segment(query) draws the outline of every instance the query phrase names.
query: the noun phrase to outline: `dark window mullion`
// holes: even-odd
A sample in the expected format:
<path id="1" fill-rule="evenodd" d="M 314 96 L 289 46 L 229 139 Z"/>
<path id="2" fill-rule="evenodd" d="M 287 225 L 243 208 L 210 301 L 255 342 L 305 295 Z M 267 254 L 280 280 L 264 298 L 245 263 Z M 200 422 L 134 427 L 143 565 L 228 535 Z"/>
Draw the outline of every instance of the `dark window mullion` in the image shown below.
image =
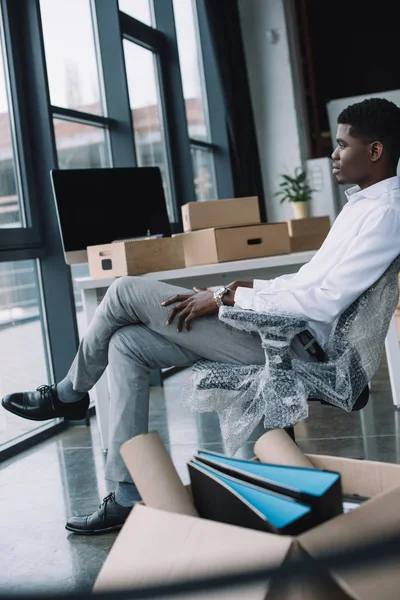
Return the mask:
<path id="1" fill-rule="evenodd" d="M 120 28 L 122 36 L 127 37 L 135 41 L 137 41 L 148 48 L 159 52 L 165 42 L 165 37 L 162 32 L 147 25 L 124 13 L 120 10 L 119 15 Z"/>
<path id="2" fill-rule="evenodd" d="M 50 98 L 47 78 L 44 43 L 43 42 L 39 2 L 34 0 L 5 0 L 10 14 L 10 20 L 17 27 L 18 35 L 16 42 L 24 69 L 24 86 L 21 92 L 25 102 L 29 135 L 29 146 L 25 149 L 30 159 L 34 176 L 33 185 L 29 192 L 35 191 L 40 205 L 41 221 L 45 253 L 40 262 L 40 273 L 45 310 L 49 346 L 51 354 L 52 371 L 56 380 L 63 379 L 75 354 L 79 342 L 76 320 L 74 300 L 70 269 L 65 262 L 54 199 L 49 172 L 57 166 L 57 157 L 50 106 Z"/>
<path id="3" fill-rule="evenodd" d="M 174 184 L 176 208 L 178 220 L 177 231 L 182 231 L 182 220 L 180 207 L 185 203 L 195 201 L 193 166 L 191 159 L 190 148 L 180 67 L 173 10 L 172 0 L 153 0 L 154 12 L 157 29 L 163 34 L 165 43 L 164 48 L 160 55 L 161 92 L 170 159 Z"/>
<path id="4" fill-rule="evenodd" d="M 118 10 L 118 0 L 93 0 L 94 14 L 97 24 L 97 41 L 101 58 L 104 86 L 104 91 L 107 113 L 116 123 L 116 127 L 110 127 L 108 132 L 113 166 L 118 167 L 128 167 L 137 165 L 136 151 L 134 141 L 133 126 L 125 68 L 125 64 L 122 41 L 122 34 L 120 24 L 120 14 Z"/>
<path id="5" fill-rule="evenodd" d="M 206 142 L 206 141 L 194 138 L 189 138 L 189 141 L 191 146 L 195 146 L 201 148 L 207 149 L 214 152 L 218 150 L 218 146 L 215 144 L 211 142 Z"/>
<path id="6" fill-rule="evenodd" d="M 224 100 L 215 57 L 213 49 L 213 45 L 208 25 L 205 4 L 205 0 L 196 0 L 197 19 L 204 70 L 204 78 L 209 111 L 209 120 L 211 132 L 211 138 L 216 147 L 214 154 L 215 171 L 216 175 L 218 192 L 219 197 L 226 198 L 234 197 L 234 188 L 232 176 L 232 167 L 230 158 L 228 138 L 224 105 Z"/>
<path id="7" fill-rule="evenodd" d="M 77 122 L 82 124 L 106 128 L 111 128 L 116 127 L 117 123 L 115 119 L 101 116 L 72 109 L 60 107 L 52 105 L 50 108 L 53 117 L 65 120 Z"/>
<path id="8" fill-rule="evenodd" d="M 39 212 L 33 184 L 33 173 L 29 150 L 29 121 L 27 117 L 24 91 L 25 87 L 23 67 L 19 49 L 18 36 L 18 24 L 10 17 L 9 2 L 2 0 L 1 4 L 4 26 L 4 50 L 8 68 L 10 90 L 12 99 L 12 107 L 10 107 L 10 114 L 13 118 L 13 122 L 17 155 L 14 155 L 14 144 L 12 144 L 13 152 L 13 159 L 16 166 L 17 191 L 21 196 L 19 202 L 26 219 L 26 227 L 0 229 L 0 250 L 5 250 L 9 252 L 16 247 L 23 248 L 36 247 L 40 245 L 41 241 L 39 221 Z"/>

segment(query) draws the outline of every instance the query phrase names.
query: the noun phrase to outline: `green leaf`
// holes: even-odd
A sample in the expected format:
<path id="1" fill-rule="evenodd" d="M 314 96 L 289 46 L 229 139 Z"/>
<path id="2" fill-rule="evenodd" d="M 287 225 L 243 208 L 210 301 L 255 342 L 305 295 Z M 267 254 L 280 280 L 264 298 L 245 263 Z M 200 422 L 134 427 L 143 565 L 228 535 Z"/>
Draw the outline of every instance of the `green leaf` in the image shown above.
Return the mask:
<path id="1" fill-rule="evenodd" d="M 279 184 L 279 191 L 273 195 L 281 198 L 280 202 L 294 202 L 309 201 L 314 190 L 309 184 L 307 172 L 301 166 L 294 169 L 294 176 L 287 174 L 281 174 L 280 176 L 282 180 Z"/>

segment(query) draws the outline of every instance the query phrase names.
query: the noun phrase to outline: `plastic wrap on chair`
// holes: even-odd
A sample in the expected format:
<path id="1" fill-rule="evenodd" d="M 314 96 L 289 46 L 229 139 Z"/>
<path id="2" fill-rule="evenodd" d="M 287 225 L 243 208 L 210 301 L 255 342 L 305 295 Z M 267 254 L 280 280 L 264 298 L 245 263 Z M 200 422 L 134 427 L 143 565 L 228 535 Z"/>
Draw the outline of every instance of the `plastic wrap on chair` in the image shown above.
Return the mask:
<path id="1" fill-rule="evenodd" d="M 347 411 L 351 411 L 356 400 L 376 372 L 379 366 L 389 325 L 398 301 L 398 273 L 400 269 L 400 259 L 396 259 L 381 278 L 341 315 L 334 325 L 325 351 L 326 359 L 324 363 L 307 363 L 293 358 L 292 368 L 303 381 L 311 397 L 315 397 L 326 401 Z"/>
<path id="2" fill-rule="evenodd" d="M 231 327 L 249 332 L 256 332 L 260 335 L 266 358 L 265 365 L 238 365 L 214 362 L 205 360 L 199 361 L 194 365 L 191 377 L 185 386 L 182 393 L 183 403 L 198 412 L 207 412 L 216 411 L 219 416 L 222 436 L 228 453 L 233 455 L 264 417 L 264 427 L 271 428 L 292 426 L 308 416 L 307 393 L 302 382 L 291 369 L 290 342 L 293 336 L 306 328 L 307 322 L 300 318 L 283 315 L 248 311 L 235 308 L 221 307 L 219 314 L 220 319 Z"/>
<path id="3" fill-rule="evenodd" d="M 325 362 L 306 362 L 296 357 L 290 347 L 293 337 L 308 326 L 307 321 L 294 315 L 258 312 L 227 307 L 221 307 L 218 317 L 228 326 L 259 335 L 265 354 L 265 364 L 247 366 L 200 360 L 194 365 L 191 376 L 182 391 L 183 403 L 196 412 L 218 412 L 222 435 L 227 453 L 234 454 L 248 438 L 256 426 L 263 420 L 265 428 L 286 428 L 294 425 L 308 416 L 308 397 L 318 398 L 349 411 L 378 368 L 380 361 L 389 324 L 398 300 L 398 274 L 400 267 L 400 256 L 392 264 L 377 282 L 356 300 L 334 323 L 325 353 Z"/>

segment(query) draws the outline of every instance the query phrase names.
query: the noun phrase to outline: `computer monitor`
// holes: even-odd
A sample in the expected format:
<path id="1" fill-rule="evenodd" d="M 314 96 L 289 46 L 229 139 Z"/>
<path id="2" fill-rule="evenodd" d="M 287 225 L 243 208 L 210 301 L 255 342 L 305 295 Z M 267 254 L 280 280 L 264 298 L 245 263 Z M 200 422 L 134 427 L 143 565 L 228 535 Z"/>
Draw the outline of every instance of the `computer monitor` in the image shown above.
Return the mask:
<path id="1" fill-rule="evenodd" d="M 50 172 L 66 263 L 71 264 L 87 262 L 87 254 L 86 250 L 87 246 L 106 244 L 116 240 L 145 236 L 149 231 L 151 235 L 160 234 L 168 238 L 171 233 L 160 169 L 156 167 L 129 167 L 121 168 L 72 169 L 71 170 L 55 169 Z"/>

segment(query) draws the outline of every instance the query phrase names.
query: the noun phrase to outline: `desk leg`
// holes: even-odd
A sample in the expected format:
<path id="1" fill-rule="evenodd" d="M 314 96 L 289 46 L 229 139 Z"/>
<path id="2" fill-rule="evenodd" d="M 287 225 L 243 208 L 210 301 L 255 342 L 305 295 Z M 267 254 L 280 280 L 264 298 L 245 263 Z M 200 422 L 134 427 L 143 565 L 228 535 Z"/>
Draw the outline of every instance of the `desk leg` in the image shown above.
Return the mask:
<path id="1" fill-rule="evenodd" d="M 109 429 L 109 390 L 108 385 L 107 372 L 105 372 L 91 391 L 89 396 L 94 400 L 96 411 L 96 418 L 99 429 L 102 448 L 104 452 L 108 449 Z M 101 300 L 103 289 L 84 289 L 82 292 L 82 299 L 87 325 L 89 325 Z"/>
<path id="2" fill-rule="evenodd" d="M 393 316 L 391 320 L 387 336 L 385 342 L 386 354 L 393 401 L 393 403 L 396 408 L 400 408 L 400 345 L 398 339 L 395 317 Z"/>

